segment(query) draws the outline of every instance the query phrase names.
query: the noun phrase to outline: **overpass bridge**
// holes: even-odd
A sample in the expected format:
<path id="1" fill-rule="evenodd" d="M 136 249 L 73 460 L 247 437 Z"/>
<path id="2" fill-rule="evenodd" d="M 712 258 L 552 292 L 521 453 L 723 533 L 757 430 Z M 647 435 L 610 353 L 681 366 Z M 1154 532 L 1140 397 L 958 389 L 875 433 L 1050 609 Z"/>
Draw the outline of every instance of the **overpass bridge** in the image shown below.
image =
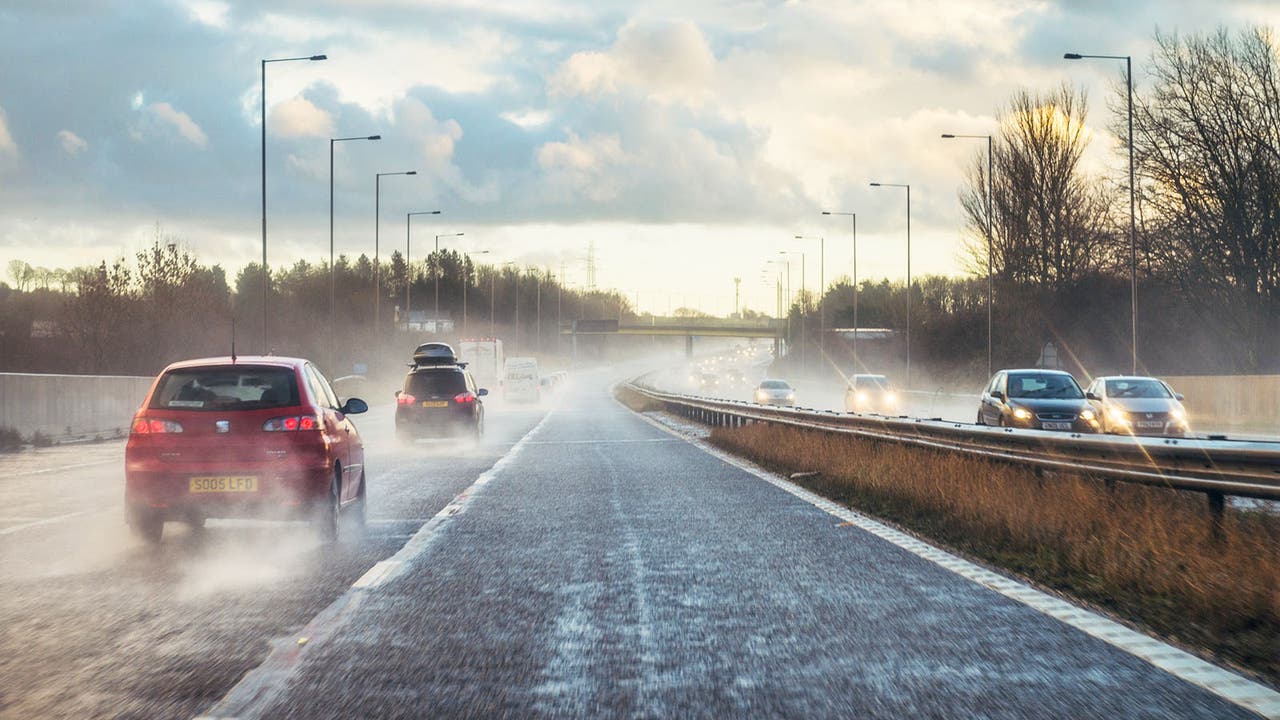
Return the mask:
<path id="1" fill-rule="evenodd" d="M 785 335 L 787 323 L 785 319 L 762 318 L 758 319 L 669 317 L 651 316 L 621 320 L 613 319 L 586 319 L 576 320 L 561 327 L 560 334 L 573 336 L 575 356 L 578 336 L 598 336 L 621 335 L 663 337 L 686 337 L 686 355 L 692 355 L 694 337 L 742 338 L 760 338 L 773 339 L 777 351 Z"/>

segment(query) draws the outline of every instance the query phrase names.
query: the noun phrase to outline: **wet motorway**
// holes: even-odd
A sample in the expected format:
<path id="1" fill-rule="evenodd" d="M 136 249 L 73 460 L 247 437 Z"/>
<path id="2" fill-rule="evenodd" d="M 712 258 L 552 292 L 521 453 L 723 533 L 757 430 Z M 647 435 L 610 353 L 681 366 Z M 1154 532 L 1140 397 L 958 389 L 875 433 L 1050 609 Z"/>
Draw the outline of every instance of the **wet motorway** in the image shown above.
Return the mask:
<path id="1" fill-rule="evenodd" d="M 629 412 L 614 401 L 602 374 L 584 374 L 546 407 L 491 408 L 486 439 L 478 446 L 394 445 L 385 406 L 358 421 L 368 449 L 370 520 L 366 535 L 325 546 L 301 523 L 213 522 L 200 534 L 171 523 L 159 550 L 132 541 L 121 519 L 123 445 L 113 443 L 40 451 L 0 461 L 0 717 L 640 717 L 952 717 L 1065 718 L 1256 717 L 1216 694 L 854 524 Z"/>

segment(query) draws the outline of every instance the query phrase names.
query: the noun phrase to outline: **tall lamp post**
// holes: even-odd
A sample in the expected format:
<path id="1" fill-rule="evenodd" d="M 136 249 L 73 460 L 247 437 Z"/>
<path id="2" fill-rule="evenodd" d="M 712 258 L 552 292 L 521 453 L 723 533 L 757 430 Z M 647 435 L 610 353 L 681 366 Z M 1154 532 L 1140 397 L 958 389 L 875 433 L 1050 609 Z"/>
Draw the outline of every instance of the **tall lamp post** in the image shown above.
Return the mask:
<path id="1" fill-rule="evenodd" d="M 416 175 L 416 170 L 381 173 L 375 174 L 375 254 L 374 263 L 375 285 L 375 346 L 380 347 L 381 333 L 380 310 L 380 184 L 381 176 Z"/>
<path id="2" fill-rule="evenodd" d="M 260 88 L 261 174 L 261 204 L 262 214 L 261 223 L 262 241 L 263 309 L 262 330 L 263 350 L 264 354 L 269 351 L 268 319 L 269 306 L 269 276 L 267 268 L 267 198 L 266 189 L 267 185 L 266 168 L 266 67 L 268 63 L 300 61 L 322 61 L 328 59 L 326 54 L 308 56 L 266 59 L 260 60 L 261 82 Z"/>
<path id="3" fill-rule="evenodd" d="M 438 215 L 442 213 L 439 209 L 432 211 L 428 211 L 412 212 L 406 213 L 406 250 L 405 257 L 406 269 L 405 310 L 404 314 L 406 321 L 406 328 L 408 330 L 411 305 L 412 267 L 410 258 L 411 256 L 411 219 L 413 216 L 426 215 Z"/>
<path id="4" fill-rule="evenodd" d="M 460 237 L 465 234 L 459 231 L 458 233 L 442 234 L 435 235 L 435 250 L 434 255 L 436 263 L 436 267 L 434 272 L 435 280 L 434 292 L 435 296 L 434 304 L 435 326 L 438 333 L 440 323 L 439 300 L 439 281 L 442 269 L 441 259 L 439 255 L 439 242 L 441 237 Z"/>
<path id="5" fill-rule="evenodd" d="M 361 136 L 337 138 L 329 138 L 329 204 L 330 276 L 331 283 L 330 294 L 329 343 L 329 368 L 332 373 L 334 364 L 334 329 L 336 322 L 336 279 L 334 237 L 334 146 L 338 142 L 361 140 L 374 141 L 381 139 L 381 135 Z"/>
<path id="6" fill-rule="evenodd" d="M 797 254 L 801 255 L 801 296 L 806 295 L 806 254 L 802 251 L 779 251 L 780 255 L 788 256 L 788 267 L 787 312 L 788 326 L 790 330 L 790 307 L 794 302 L 794 296 L 791 290 L 790 255 Z M 801 318 L 801 341 L 800 346 L 802 367 L 807 367 L 807 351 L 805 347 L 807 343 L 807 321 L 802 313 Z"/>
<path id="7" fill-rule="evenodd" d="M 462 330 L 465 337 L 468 333 L 467 295 L 470 281 L 470 273 L 466 265 L 470 260 L 472 254 L 478 255 L 489 254 L 490 250 L 480 250 L 469 254 L 464 254 L 465 261 L 463 271 L 464 276 L 463 289 L 463 326 Z"/>
<path id="8" fill-rule="evenodd" d="M 1131 312 L 1131 372 L 1136 375 L 1138 371 L 1138 350 L 1137 327 L 1138 300 L 1136 278 L 1136 221 L 1135 198 L 1135 172 L 1133 130 L 1133 99 L 1132 60 L 1131 56 L 1106 55 L 1094 55 L 1074 53 L 1065 53 L 1063 57 L 1068 60 L 1095 59 L 1125 60 L 1126 70 L 1128 117 L 1129 191 L 1130 208 Z"/>
<path id="9" fill-rule="evenodd" d="M 910 352 L 912 292 L 911 271 L 910 231 L 911 223 L 910 184 L 903 184 L 871 182 L 871 187 L 892 187 L 906 189 L 906 230 L 907 248 L 906 313 L 906 390 L 911 388 L 911 356 Z"/>
<path id="10" fill-rule="evenodd" d="M 855 375 L 859 371 L 858 340 L 859 317 L 858 312 L 858 284 L 857 261 L 857 216 L 855 212 L 822 211 L 822 215 L 829 216 L 846 216 L 851 218 L 853 235 L 853 253 L 852 274 L 853 296 L 853 336 L 852 349 Z"/>
<path id="11" fill-rule="evenodd" d="M 993 199 L 993 170 L 994 166 L 993 153 L 993 135 L 970 135 L 945 133 L 940 136 L 944 139 L 985 139 L 987 143 L 988 172 L 986 194 L 986 232 L 988 248 L 987 258 L 988 262 L 988 296 L 987 309 L 988 331 L 987 378 L 991 378 L 993 370 L 993 249 L 994 242 Z"/>
<path id="12" fill-rule="evenodd" d="M 819 300 L 820 328 L 819 342 L 821 358 L 825 358 L 825 238 L 821 236 L 810 236 L 796 235 L 794 239 L 801 240 L 808 240 L 817 239 L 820 243 L 820 277 Z M 818 365 L 822 368 L 822 359 Z"/>

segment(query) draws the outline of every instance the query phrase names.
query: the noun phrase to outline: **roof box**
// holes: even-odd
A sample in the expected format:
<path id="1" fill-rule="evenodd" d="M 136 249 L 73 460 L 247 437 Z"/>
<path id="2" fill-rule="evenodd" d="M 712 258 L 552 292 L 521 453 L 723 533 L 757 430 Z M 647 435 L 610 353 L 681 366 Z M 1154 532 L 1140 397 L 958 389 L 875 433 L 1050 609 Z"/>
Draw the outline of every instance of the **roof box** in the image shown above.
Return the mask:
<path id="1" fill-rule="evenodd" d="M 450 344 L 438 342 L 430 342 L 419 345 L 413 353 L 413 359 L 416 365 L 453 365 L 457 364 L 456 354 Z"/>

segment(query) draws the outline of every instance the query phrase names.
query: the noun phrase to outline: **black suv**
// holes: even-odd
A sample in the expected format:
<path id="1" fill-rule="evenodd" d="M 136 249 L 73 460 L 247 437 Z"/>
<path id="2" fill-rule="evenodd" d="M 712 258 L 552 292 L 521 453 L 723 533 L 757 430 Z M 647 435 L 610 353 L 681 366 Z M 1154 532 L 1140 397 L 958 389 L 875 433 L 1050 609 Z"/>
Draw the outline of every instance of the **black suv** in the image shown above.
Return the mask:
<path id="1" fill-rule="evenodd" d="M 470 373 L 450 355 L 416 352 L 414 365 L 406 377 L 404 389 L 396 392 L 397 402 L 395 424 L 397 438 L 405 443 L 421 438 L 472 436 L 479 440 L 484 431 L 484 408 L 482 398 L 488 394 L 487 389 L 478 388 Z"/>

